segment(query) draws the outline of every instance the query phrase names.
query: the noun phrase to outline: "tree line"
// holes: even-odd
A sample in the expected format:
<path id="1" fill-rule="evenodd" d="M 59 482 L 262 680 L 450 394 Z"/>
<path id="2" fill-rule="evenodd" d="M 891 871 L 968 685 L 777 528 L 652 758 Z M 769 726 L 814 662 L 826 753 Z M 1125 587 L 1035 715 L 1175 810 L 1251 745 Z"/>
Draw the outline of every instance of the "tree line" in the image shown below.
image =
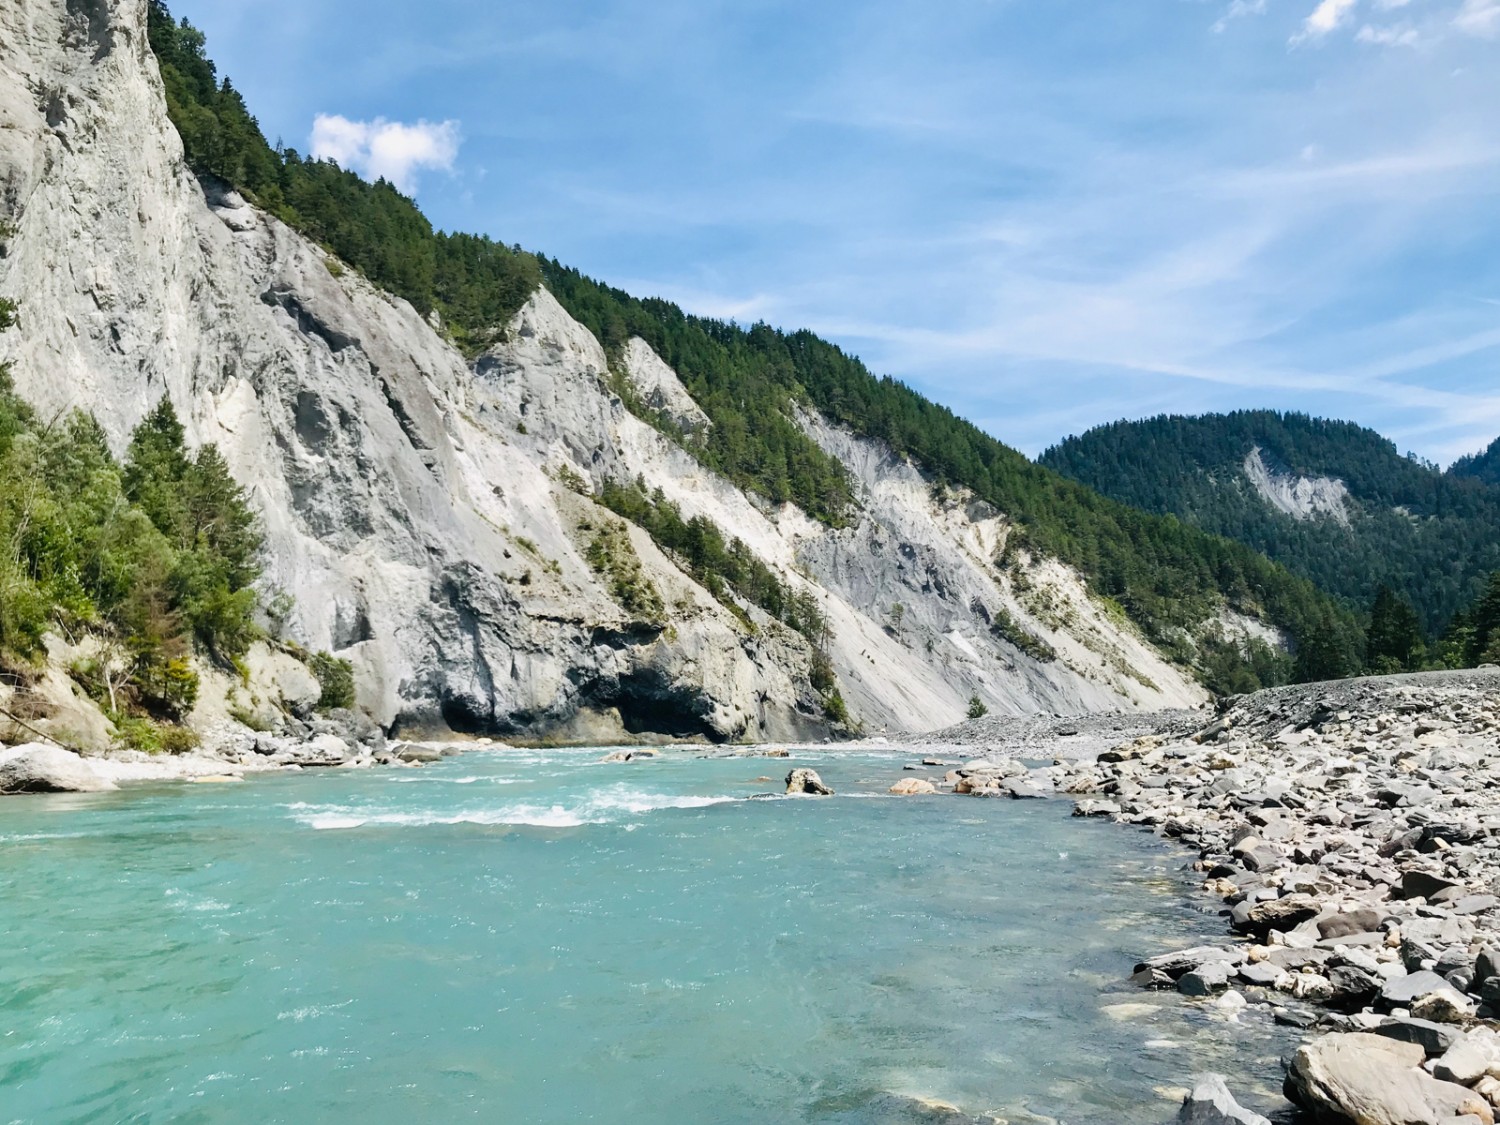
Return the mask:
<path id="1" fill-rule="evenodd" d="M 847 471 L 801 428 L 797 414 L 807 408 L 918 461 L 939 486 L 962 486 L 1019 522 L 1013 541 L 1078 568 L 1098 594 L 1118 601 L 1151 641 L 1211 682 L 1220 674 L 1208 666 L 1217 615 L 1225 607 L 1264 618 L 1294 635 L 1302 649 L 1320 654 L 1298 666 L 1302 674 L 1355 668 L 1363 637 L 1353 613 L 1243 545 L 1111 500 L 1038 465 L 895 380 L 875 377 L 859 360 L 813 334 L 690 316 L 668 300 L 639 300 L 554 262 L 484 238 L 435 232 L 411 200 L 383 181 L 371 185 L 331 163 L 268 144 L 240 96 L 207 58 L 202 33 L 172 18 L 162 0 L 150 0 L 150 39 L 162 68 L 170 114 L 182 137 L 189 164 L 198 174 L 227 182 L 423 312 L 437 311 L 456 342 L 472 354 L 493 340 L 530 294 L 543 281 L 573 316 L 595 332 L 615 364 L 631 336 L 641 336 L 676 371 L 713 423 L 705 435 L 675 435 L 705 465 L 773 502 L 792 502 L 832 527 L 846 524 L 855 513 L 855 486 Z M 1258 684 L 1283 665 L 1244 657 L 1238 670 Z M 1214 668 L 1234 664 L 1232 651 L 1216 649 Z"/>

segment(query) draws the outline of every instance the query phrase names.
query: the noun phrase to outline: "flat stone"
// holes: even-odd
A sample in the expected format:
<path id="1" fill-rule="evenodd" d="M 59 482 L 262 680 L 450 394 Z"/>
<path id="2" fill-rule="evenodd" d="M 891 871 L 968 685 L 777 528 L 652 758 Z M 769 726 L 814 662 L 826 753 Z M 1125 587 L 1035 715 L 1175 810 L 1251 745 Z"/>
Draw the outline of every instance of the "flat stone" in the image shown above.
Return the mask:
<path id="1" fill-rule="evenodd" d="M 1242 965 L 1238 969 L 1238 975 L 1248 983 L 1264 987 L 1273 987 L 1284 978 L 1290 976 L 1288 970 L 1268 961 L 1264 961 Z"/>
<path id="2" fill-rule="evenodd" d="M 1482 1077 L 1500 1077 L 1500 1034 L 1487 1027 L 1478 1027 L 1461 1036 L 1434 1064 L 1432 1072 L 1436 1078 L 1472 1087 Z"/>
<path id="3" fill-rule="evenodd" d="M 1441 1055 L 1451 1048 L 1462 1036 L 1461 1030 L 1452 1025 L 1407 1017 L 1386 1017 L 1384 1022 L 1373 1028 L 1374 1033 L 1403 1042 L 1416 1044 L 1422 1047 L 1429 1058 Z"/>
<path id="4" fill-rule="evenodd" d="M 1479 914 L 1500 905 L 1500 899 L 1494 895 L 1468 895 L 1458 899 L 1452 903 L 1451 908 L 1454 914 L 1464 916 Z"/>
<path id="5" fill-rule="evenodd" d="M 1323 940 L 1377 931 L 1383 919 L 1382 915 L 1374 909 L 1365 908 L 1352 911 L 1337 913 L 1318 920 L 1316 925 Z"/>
<path id="6" fill-rule="evenodd" d="M 1392 1007 L 1409 1007 L 1414 1001 L 1432 992 L 1444 990 L 1453 991 L 1451 986 L 1444 978 L 1433 972 L 1424 969 L 1387 982 L 1381 989 L 1381 1001 Z"/>
<path id="7" fill-rule="evenodd" d="M 1426 1057 L 1422 1047 L 1366 1032 L 1330 1034 L 1299 1047 L 1288 1069 L 1285 1091 L 1288 1098 L 1311 1113 L 1366 1125 L 1433 1125 L 1467 1113 L 1493 1125 L 1493 1114 L 1486 1100 L 1465 1087 L 1434 1078 L 1419 1067 Z"/>

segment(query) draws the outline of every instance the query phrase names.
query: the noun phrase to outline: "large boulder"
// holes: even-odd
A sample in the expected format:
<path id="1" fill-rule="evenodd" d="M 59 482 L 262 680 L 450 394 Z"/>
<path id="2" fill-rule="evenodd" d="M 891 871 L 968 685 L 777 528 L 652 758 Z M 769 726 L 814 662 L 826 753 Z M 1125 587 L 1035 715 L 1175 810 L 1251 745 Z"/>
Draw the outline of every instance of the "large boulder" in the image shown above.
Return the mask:
<path id="1" fill-rule="evenodd" d="M 117 788 L 114 783 L 101 776 L 79 755 L 52 745 L 33 743 L 0 752 L 0 794 L 53 793 L 82 793 L 108 791 Z"/>
<path id="2" fill-rule="evenodd" d="M 1207 1075 L 1200 1079 L 1186 1098 L 1176 1120 L 1177 1125 L 1271 1125 L 1268 1119 L 1239 1105 L 1229 1090 L 1223 1078 L 1217 1075 Z"/>
<path id="3" fill-rule="evenodd" d="M 1241 917 L 1236 917 L 1234 921 L 1236 928 L 1264 939 L 1273 930 L 1288 931 L 1313 918 L 1319 913 L 1319 904 L 1312 896 L 1304 894 L 1293 894 L 1288 896 L 1255 904 Z"/>
<path id="4" fill-rule="evenodd" d="M 797 768 L 789 772 L 786 779 L 786 793 L 798 795 L 833 795 L 833 790 L 824 784 L 816 771 L 806 768 Z"/>
<path id="5" fill-rule="evenodd" d="M 1420 1068 L 1426 1056 L 1421 1046 L 1376 1035 L 1356 1032 L 1328 1035 L 1300 1046 L 1291 1062 L 1284 1087 L 1287 1098 L 1319 1118 L 1334 1122 L 1351 1122 L 1357 1125 L 1437 1125 L 1468 1113 L 1487 1125 L 1494 1125 L 1493 1113 L 1485 1099 L 1465 1087 L 1436 1079 Z"/>
<path id="6" fill-rule="evenodd" d="M 889 793 L 900 796 L 929 795 L 937 792 L 936 787 L 928 780 L 917 778 L 906 778 L 899 781 L 889 789 Z"/>

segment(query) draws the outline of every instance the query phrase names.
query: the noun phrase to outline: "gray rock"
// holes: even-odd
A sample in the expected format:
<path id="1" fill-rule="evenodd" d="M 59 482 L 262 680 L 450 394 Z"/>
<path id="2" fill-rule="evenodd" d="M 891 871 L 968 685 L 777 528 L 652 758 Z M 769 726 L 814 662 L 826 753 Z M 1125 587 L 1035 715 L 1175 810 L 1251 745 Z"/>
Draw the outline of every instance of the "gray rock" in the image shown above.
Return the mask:
<path id="1" fill-rule="evenodd" d="M 1400 889 L 1400 898 L 1424 897 L 1429 899 L 1441 892 L 1459 885 L 1453 881 L 1431 873 L 1418 870 L 1408 870 L 1402 874 Z"/>
<path id="2" fill-rule="evenodd" d="M 0 794 L 83 793 L 106 791 L 117 788 L 114 783 L 102 777 L 80 756 L 56 746 L 40 743 L 31 743 L 0 752 Z"/>
<path id="3" fill-rule="evenodd" d="M 1457 993 L 1443 977 L 1431 971 L 1422 970 L 1389 981 L 1381 987 L 1380 1000 L 1387 1008 L 1396 1007 L 1408 1008 L 1419 998 L 1435 992 Z"/>
<path id="4" fill-rule="evenodd" d="M 1367 933 L 1378 930 L 1382 920 L 1382 915 L 1374 909 L 1365 908 L 1356 910 L 1338 913 L 1319 919 L 1317 925 L 1321 937 L 1325 939 L 1337 938 L 1357 934 Z"/>
<path id="5" fill-rule="evenodd" d="M 1384 1021 L 1372 1029 L 1377 1034 L 1403 1042 L 1416 1044 L 1422 1047 L 1429 1058 L 1440 1056 L 1451 1048 L 1462 1036 L 1461 1030 L 1452 1025 L 1407 1017 L 1387 1017 Z"/>
<path id="6" fill-rule="evenodd" d="M 1239 1105 L 1229 1090 L 1223 1078 L 1217 1074 L 1201 1077 L 1186 1098 L 1176 1120 L 1178 1125 L 1271 1125 L 1268 1119 Z"/>
<path id="7" fill-rule="evenodd" d="M 1249 984 L 1265 987 L 1273 987 L 1290 975 L 1287 970 L 1273 963 L 1264 961 L 1248 963 L 1238 967 L 1238 976 Z"/>
<path id="8" fill-rule="evenodd" d="M 1422 1047 L 1370 1033 L 1358 1032 L 1328 1035 L 1299 1047 L 1288 1069 L 1284 1092 L 1290 1100 L 1312 1113 L 1362 1125 L 1435 1125 L 1466 1113 L 1477 1113 L 1485 1122 L 1494 1120 L 1486 1100 L 1465 1087 L 1436 1079 L 1419 1068 L 1426 1055 Z"/>
<path id="9" fill-rule="evenodd" d="M 1187 972 L 1202 965 L 1213 962 L 1236 964 L 1243 960 L 1243 954 L 1236 950 L 1229 950 L 1214 946 L 1201 946 L 1154 956 L 1134 966 L 1136 972 L 1151 970 L 1160 971 L 1175 980 Z"/>
<path id="10" fill-rule="evenodd" d="M 797 795 L 833 795 L 833 790 L 824 784 L 816 771 L 806 768 L 797 768 L 789 772 L 786 779 L 786 793 Z"/>
<path id="11" fill-rule="evenodd" d="M 1485 1076 L 1500 1077 L 1500 1035 L 1490 1028 L 1481 1026 L 1470 1031 L 1451 1046 L 1434 1064 L 1432 1072 L 1435 1077 L 1467 1086 L 1471 1086 Z"/>
<path id="12" fill-rule="evenodd" d="M 1257 904 L 1247 911 L 1244 923 L 1236 923 L 1238 928 L 1265 938 L 1271 930 L 1288 931 L 1319 914 L 1319 903 L 1309 895 L 1295 894 L 1282 898 Z"/>
<path id="13" fill-rule="evenodd" d="M 1230 976 L 1230 968 L 1226 963 L 1214 961 L 1206 963 L 1182 975 L 1178 981 L 1178 990 L 1185 995 L 1199 997 L 1210 995 L 1228 988 Z"/>

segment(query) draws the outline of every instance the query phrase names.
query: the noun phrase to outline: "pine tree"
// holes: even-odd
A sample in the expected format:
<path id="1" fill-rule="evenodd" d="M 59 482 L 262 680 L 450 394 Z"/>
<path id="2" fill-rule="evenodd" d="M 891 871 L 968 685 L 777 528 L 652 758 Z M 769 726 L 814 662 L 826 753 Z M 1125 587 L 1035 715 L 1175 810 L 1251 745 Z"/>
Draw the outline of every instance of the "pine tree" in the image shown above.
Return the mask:
<path id="1" fill-rule="evenodd" d="M 1417 668 L 1424 652 L 1423 637 L 1417 614 L 1409 601 L 1383 584 L 1378 589 L 1371 609 L 1370 624 L 1366 634 L 1366 652 L 1365 667 L 1370 673 L 1385 674 Z"/>
<path id="2" fill-rule="evenodd" d="M 1472 629 L 1467 656 L 1471 666 L 1483 663 L 1500 663 L 1500 570 L 1491 575 L 1486 589 L 1469 615 L 1469 624 Z"/>
<path id="3" fill-rule="evenodd" d="M 182 543 L 188 527 L 184 488 L 191 469 L 191 462 L 186 451 L 184 430 L 170 401 L 164 396 L 156 408 L 141 422 L 132 435 L 122 480 L 126 495 L 133 504 L 142 509 L 157 529 L 175 543 Z"/>

